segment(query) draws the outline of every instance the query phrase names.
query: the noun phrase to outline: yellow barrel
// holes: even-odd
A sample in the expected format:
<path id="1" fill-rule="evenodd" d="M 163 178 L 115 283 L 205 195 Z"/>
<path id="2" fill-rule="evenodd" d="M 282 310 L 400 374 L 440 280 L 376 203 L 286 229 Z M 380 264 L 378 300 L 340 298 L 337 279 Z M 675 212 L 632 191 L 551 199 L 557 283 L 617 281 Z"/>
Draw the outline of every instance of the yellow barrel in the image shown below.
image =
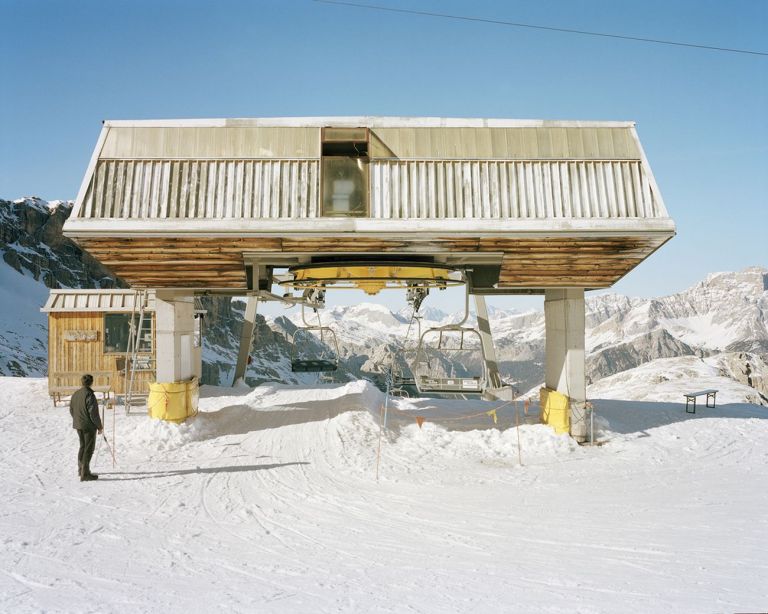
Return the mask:
<path id="1" fill-rule="evenodd" d="M 150 390 L 147 405 L 150 417 L 157 419 L 179 423 L 198 413 L 199 385 L 197 376 L 190 379 L 178 382 L 163 383 L 157 382 L 150 384 Z"/>
<path id="2" fill-rule="evenodd" d="M 541 387 L 540 392 L 541 422 L 549 425 L 554 429 L 557 434 L 568 433 L 570 427 L 569 414 L 569 397 L 558 392 L 547 388 Z"/>

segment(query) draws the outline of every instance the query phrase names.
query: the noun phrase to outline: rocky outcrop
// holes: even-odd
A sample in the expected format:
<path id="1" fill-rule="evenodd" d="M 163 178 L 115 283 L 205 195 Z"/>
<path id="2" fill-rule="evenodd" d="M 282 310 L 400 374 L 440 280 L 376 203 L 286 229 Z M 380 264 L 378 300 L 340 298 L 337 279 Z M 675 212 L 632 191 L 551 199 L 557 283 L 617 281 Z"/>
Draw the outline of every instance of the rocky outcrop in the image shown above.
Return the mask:
<path id="1" fill-rule="evenodd" d="M 107 269 L 70 239 L 63 236 L 62 227 L 71 212 L 73 203 L 69 201 L 54 201 L 50 203 L 34 197 L 12 201 L 0 200 L 0 246 L 4 262 L 19 272 L 26 272 L 49 288 L 98 288 L 127 287 L 119 280 Z"/>
<path id="2" fill-rule="evenodd" d="M 630 369 L 659 358 L 667 358 L 690 355 L 703 355 L 700 351 L 678 340 L 663 329 L 656 329 L 646 334 L 637 336 L 626 342 L 604 347 L 588 356 L 585 367 L 588 384 L 622 371 Z"/>

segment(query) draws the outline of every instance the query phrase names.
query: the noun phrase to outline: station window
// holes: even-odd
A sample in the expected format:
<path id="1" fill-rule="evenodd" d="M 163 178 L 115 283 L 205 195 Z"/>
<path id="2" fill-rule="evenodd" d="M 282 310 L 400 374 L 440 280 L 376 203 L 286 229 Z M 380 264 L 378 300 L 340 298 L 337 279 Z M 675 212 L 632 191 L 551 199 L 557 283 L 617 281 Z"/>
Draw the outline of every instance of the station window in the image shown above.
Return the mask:
<path id="1" fill-rule="evenodd" d="M 131 314 L 118 313 L 104 314 L 104 353 L 124 353 L 128 351 L 128 345 L 131 328 Z M 153 348 L 152 339 L 152 315 L 145 315 L 141 325 L 141 330 L 137 339 L 139 352 L 146 353 L 151 353 Z M 139 315 L 134 315 L 134 326 L 139 327 Z"/>
<path id="2" fill-rule="evenodd" d="M 321 172 L 322 194 L 322 215 L 329 217 L 363 217 L 368 215 L 368 196 L 369 192 L 368 153 L 369 132 L 368 128 L 323 128 L 322 133 L 322 163 Z"/>

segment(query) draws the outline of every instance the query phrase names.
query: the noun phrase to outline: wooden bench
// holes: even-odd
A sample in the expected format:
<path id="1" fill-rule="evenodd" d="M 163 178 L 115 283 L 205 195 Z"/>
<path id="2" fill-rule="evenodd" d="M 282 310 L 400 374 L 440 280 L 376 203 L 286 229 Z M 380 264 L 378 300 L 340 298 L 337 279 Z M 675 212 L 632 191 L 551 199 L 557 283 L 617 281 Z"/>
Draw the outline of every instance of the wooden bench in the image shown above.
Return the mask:
<path id="1" fill-rule="evenodd" d="M 49 393 L 52 398 L 55 407 L 64 399 L 61 397 L 69 397 L 82 387 L 79 380 L 85 372 L 59 372 L 49 375 L 49 379 L 53 379 L 53 385 L 49 385 Z M 101 394 L 101 400 L 106 406 L 110 403 L 112 388 L 111 384 L 112 372 L 108 371 L 93 371 L 89 373 L 94 377 L 94 384 L 90 388 L 96 393 Z M 101 383 L 96 384 L 97 380 Z"/>
<path id="2" fill-rule="evenodd" d="M 714 389 L 708 389 L 692 393 L 685 393 L 684 395 L 686 399 L 686 413 L 696 413 L 696 398 L 700 396 L 706 396 L 705 406 L 709 408 L 715 408 L 716 396 L 718 390 Z M 692 405 L 692 411 L 689 409 Z"/>

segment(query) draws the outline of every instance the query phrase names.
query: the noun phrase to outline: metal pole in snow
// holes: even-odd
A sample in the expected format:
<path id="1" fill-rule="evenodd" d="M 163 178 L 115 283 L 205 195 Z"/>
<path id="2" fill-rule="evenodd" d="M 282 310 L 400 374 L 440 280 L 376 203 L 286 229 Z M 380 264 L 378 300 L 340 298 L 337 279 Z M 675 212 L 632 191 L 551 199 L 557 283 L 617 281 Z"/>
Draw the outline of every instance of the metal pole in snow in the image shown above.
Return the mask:
<path id="1" fill-rule="evenodd" d="M 518 455 L 519 465 L 522 466 L 521 447 L 519 426 L 520 428 L 519 419 L 519 405 L 517 399 L 515 401 L 515 416 L 517 436 L 518 448 Z"/>

